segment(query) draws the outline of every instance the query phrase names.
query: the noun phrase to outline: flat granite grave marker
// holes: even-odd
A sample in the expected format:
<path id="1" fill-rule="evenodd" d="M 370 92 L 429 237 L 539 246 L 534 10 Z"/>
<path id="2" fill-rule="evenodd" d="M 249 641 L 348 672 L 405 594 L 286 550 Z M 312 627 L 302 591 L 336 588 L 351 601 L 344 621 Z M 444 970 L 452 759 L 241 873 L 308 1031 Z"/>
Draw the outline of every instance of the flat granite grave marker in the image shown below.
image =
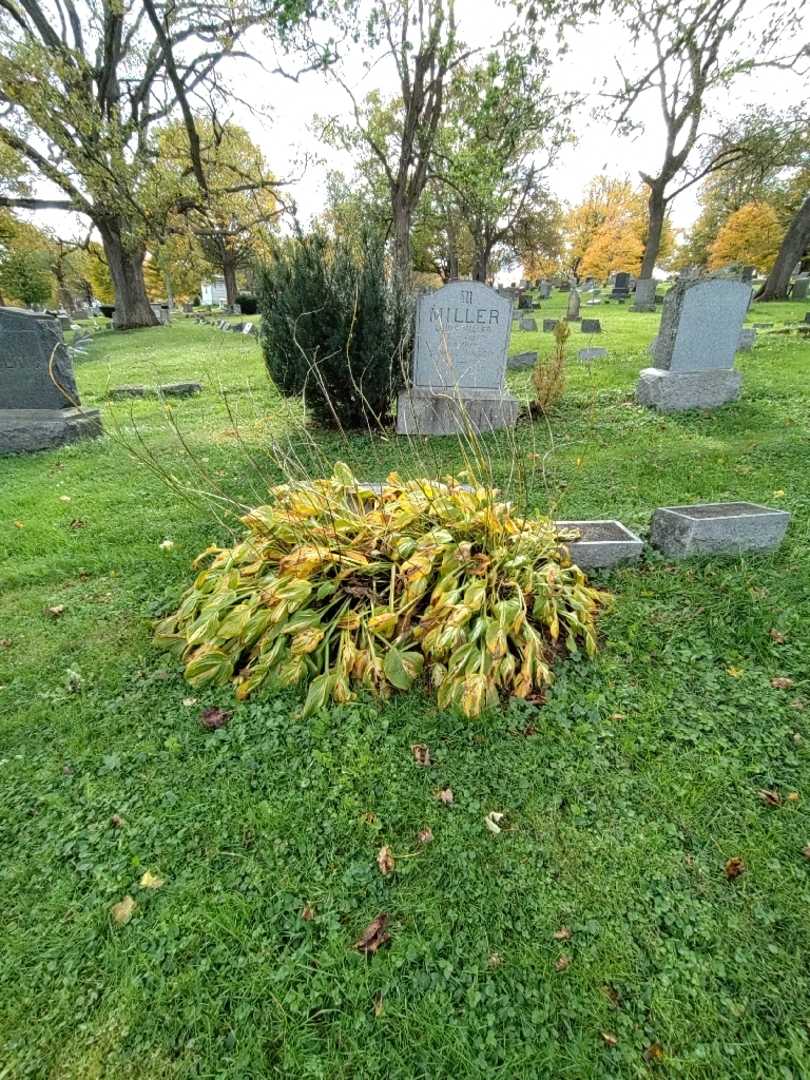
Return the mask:
<path id="1" fill-rule="evenodd" d="M 581 322 L 581 332 L 590 334 L 597 333 L 601 333 L 601 323 L 599 319 L 591 319 L 583 318 Z"/>
<path id="2" fill-rule="evenodd" d="M 514 426 L 518 413 L 518 402 L 507 390 L 504 382 L 511 325 L 511 303 L 481 282 L 459 281 L 449 283 L 435 293 L 419 297 L 417 303 L 412 385 L 398 396 L 397 431 L 402 434 L 456 434 L 470 427 L 479 432 Z"/>
<path id="3" fill-rule="evenodd" d="M 653 358 L 654 366 L 641 370 L 637 391 L 639 403 L 667 412 L 698 408 L 713 408 L 739 398 L 742 375 L 733 366 L 751 288 L 741 281 L 721 276 L 709 276 L 701 278 L 683 278 L 671 289 L 666 297 Z"/>
<path id="4" fill-rule="evenodd" d="M 102 431 L 98 410 L 81 409 L 70 356 L 63 342 L 58 321 L 51 317 L 14 308 L 0 307 L 0 454 L 34 451 L 98 436 Z"/>
<path id="5" fill-rule="evenodd" d="M 592 347 L 579 350 L 577 354 L 579 361 L 589 363 L 594 360 L 606 358 L 608 354 L 607 348 L 599 347 Z"/>
<path id="6" fill-rule="evenodd" d="M 643 549 L 643 541 L 617 520 L 585 520 L 581 521 L 555 521 L 556 527 L 561 530 L 576 530 L 581 535 L 576 539 L 565 543 L 572 561 L 582 569 L 611 567 L 622 562 L 640 559 Z"/>
<path id="7" fill-rule="evenodd" d="M 529 332 L 533 332 L 537 330 L 537 324 L 535 319 L 531 317 L 521 317 L 519 325 L 521 331 Z"/>
<path id="8" fill-rule="evenodd" d="M 555 319 L 543 319 L 543 332 L 553 332 L 558 324 L 559 320 Z"/>
<path id="9" fill-rule="evenodd" d="M 509 357 L 507 361 L 507 368 L 511 370 L 519 370 L 533 367 L 537 360 L 538 352 L 524 352 L 519 354 Z"/>
<path id="10" fill-rule="evenodd" d="M 657 509 L 653 517 L 650 537 L 652 545 L 670 557 L 685 557 L 690 555 L 734 553 L 750 550 L 772 550 L 778 547 L 784 537 L 790 518 L 788 512 L 746 502 L 667 507 Z"/>
<path id="11" fill-rule="evenodd" d="M 738 352 L 751 350 L 756 341 L 756 330 L 752 328 L 743 328 L 740 333 L 737 349 Z"/>

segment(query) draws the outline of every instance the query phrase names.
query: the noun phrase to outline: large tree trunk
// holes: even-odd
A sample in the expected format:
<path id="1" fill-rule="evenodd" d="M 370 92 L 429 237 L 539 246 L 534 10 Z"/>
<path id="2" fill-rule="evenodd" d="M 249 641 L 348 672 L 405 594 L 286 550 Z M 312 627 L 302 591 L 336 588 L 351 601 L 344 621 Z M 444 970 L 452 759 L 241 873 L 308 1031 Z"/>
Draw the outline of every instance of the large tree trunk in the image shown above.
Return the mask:
<path id="1" fill-rule="evenodd" d="M 786 299 L 793 267 L 801 260 L 810 243 L 810 196 L 808 194 L 790 225 L 781 245 L 774 264 L 763 287 L 759 291 L 755 299 L 764 301 Z"/>
<path id="2" fill-rule="evenodd" d="M 115 291 L 115 308 L 113 318 L 114 329 L 122 330 L 158 325 L 159 321 L 154 314 L 146 290 L 143 270 L 145 249 L 141 244 L 134 250 L 128 250 L 124 245 L 119 224 L 108 220 L 96 222 L 102 240 Z"/>
<path id="3" fill-rule="evenodd" d="M 663 183 L 658 182 L 651 184 L 648 200 L 648 229 L 639 277 L 636 286 L 636 298 L 633 306 L 635 311 L 651 311 L 655 310 L 653 273 L 660 248 L 665 216 L 666 206 Z"/>
<path id="4" fill-rule="evenodd" d="M 225 254 L 222 261 L 223 274 L 226 291 L 226 302 L 229 307 L 236 303 L 237 289 L 235 260 L 231 257 Z"/>
<path id="5" fill-rule="evenodd" d="M 476 251 L 474 257 L 472 279 L 486 284 L 488 272 L 490 254 L 490 250 L 486 247 Z"/>
<path id="6" fill-rule="evenodd" d="M 406 203 L 393 194 L 392 203 L 394 250 L 394 273 L 401 286 L 407 290 L 409 286 L 411 273 L 410 223 L 410 213 Z"/>

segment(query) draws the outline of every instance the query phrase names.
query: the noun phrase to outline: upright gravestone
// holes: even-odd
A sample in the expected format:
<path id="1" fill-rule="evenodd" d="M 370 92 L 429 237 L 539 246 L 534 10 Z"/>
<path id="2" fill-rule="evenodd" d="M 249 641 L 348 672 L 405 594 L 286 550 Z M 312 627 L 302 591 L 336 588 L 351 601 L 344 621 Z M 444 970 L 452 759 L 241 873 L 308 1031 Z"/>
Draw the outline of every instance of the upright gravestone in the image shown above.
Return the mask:
<path id="1" fill-rule="evenodd" d="M 612 299 L 626 299 L 629 294 L 630 274 L 627 272 L 616 272 L 613 287 L 611 294 Z"/>
<path id="2" fill-rule="evenodd" d="M 546 300 L 550 298 L 551 292 L 551 286 L 549 282 L 545 280 L 541 280 L 539 287 L 539 296 L 541 300 Z"/>
<path id="3" fill-rule="evenodd" d="M 752 282 L 755 271 L 755 267 L 751 265 L 747 265 L 742 268 L 741 273 L 741 280 L 746 283 L 750 284 Z"/>
<path id="4" fill-rule="evenodd" d="M 18 309 L 0 307 L 0 454 L 40 450 L 99 435 L 101 430 L 98 410 L 83 410 L 80 405 L 69 354 L 64 346 L 56 319 Z"/>
<path id="5" fill-rule="evenodd" d="M 803 300 L 807 298 L 810 293 L 810 276 L 802 274 L 797 277 L 793 284 L 791 292 L 791 299 L 796 300 Z"/>
<path id="6" fill-rule="evenodd" d="M 479 282 L 456 281 L 417 301 L 412 385 L 398 396 L 397 431 L 401 434 L 456 434 L 471 427 L 479 433 L 515 425 L 518 413 L 518 403 L 504 385 L 511 321 L 511 303 L 491 288 Z"/>
<path id="7" fill-rule="evenodd" d="M 654 350 L 654 366 L 641 370 L 637 392 L 638 401 L 661 411 L 677 411 L 696 408 L 712 408 L 738 399 L 742 376 L 733 366 L 750 294 L 750 285 L 727 277 L 709 277 L 681 280 L 670 290 L 665 299 L 660 327 Z"/>
<path id="8" fill-rule="evenodd" d="M 567 304 L 567 308 L 566 321 L 571 322 L 575 322 L 580 321 L 580 296 L 578 291 L 575 286 L 570 292 Z"/>
<path id="9" fill-rule="evenodd" d="M 632 310 L 639 312 L 649 312 L 655 310 L 656 296 L 656 281 L 652 278 L 641 278 L 636 282 L 633 307 Z"/>

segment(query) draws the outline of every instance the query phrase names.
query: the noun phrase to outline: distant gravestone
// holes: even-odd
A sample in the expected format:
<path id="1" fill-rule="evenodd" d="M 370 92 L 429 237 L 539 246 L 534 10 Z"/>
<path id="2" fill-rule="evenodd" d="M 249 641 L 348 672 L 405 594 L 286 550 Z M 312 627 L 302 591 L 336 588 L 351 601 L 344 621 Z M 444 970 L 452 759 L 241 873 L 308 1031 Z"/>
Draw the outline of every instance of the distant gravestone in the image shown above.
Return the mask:
<path id="1" fill-rule="evenodd" d="M 193 313 L 194 309 L 194 305 L 190 303 L 185 303 L 181 306 L 184 313 L 189 314 Z"/>
<path id="2" fill-rule="evenodd" d="M 801 274 L 794 282 L 791 292 L 791 299 L 796 300 L 802 300 L 807 298 L 810 293 L 810 277 Z"/>
<path id="3" fill-rule="evenodd" d="M 601 333 L 601 322 L 597 319 L 589 319 L 583 318 L 581 322 L 581 331 L 584 333 Z"/>
<path id="4" fill-rule="evenodd" d="M 755 267 L 750 265 L 743 267 L 741 273 L 741 280 L 746 283 L 751 283 L 755 272 Z"/>
<path id="5" fill-rule="evenodd" d="M 611 294 L 612 299 L 626 299 L 629 294 L 630 274 L 622 271 L 616 273 Z"/>
<path id="6" fill-rule="evenodd" d="M 162 325 L 170 325 L 170 313 L 168 305 L 164 305 L 155 303 L 151 305 L 152 310 L 159 323 Z"/>
<path id="7" fill-rule="evenodd" d="M 539 289 L 539 295 L 541 300 L 546 300 L 550 298 L 551 292 L 551 286 L 549 282 L 544 280 L 540 282 Z"/>
<path id="8" fill-rule="evenodd" d="M 553 319 L 543 319 L 543 332 L 553 332 L 557 325 L 559 320 Z"/>
<path id="9" fill-rule="evenodd" d="M 397 430 L 403 434 L 455 434 L 471 426 L 479 432 L 514 426 L 518 413 L 518 401 L 506 390 L 504 382 L 511 325 L 511 304 L 493 289 L 479 282 L 451 282 L 433 294 L 420 297 L 417 302 L 412 385 L 400 394 L 398 399 Z"/>
<path id="10" fill-rule="evenodd" d="M 809 311 L 807 312 L 806 312 L 804 317 L 804 321 L 806 324 L 810 324 L 810 311 Z"/>
<path id="11" fill-rule="evenodd" d="M 80 406 L 70 356 L 63 343 L 57 319 L 14 308 L 0 308 L 0 454 L 39 450 L 99 435 L 101 430 L 98 410 L 83 410 Z"/>
<path id="12" fill-rule="evenodd" d="M 572 322 L 580 320 L 580 296 L 577 289 L 573 288 L 570 293 L 567 305 L 566 321 Z"/>
<path id="13" fill-rule="evenodd" d="M 579 350 L 577 354 L 579 361 L 589 363 L 594 360 L 606 358 L 608 354 L 608 349 L 600 347 L 591 347 Z"/>
<path id="14" fill-rule="evenodd" d="M 570 291 L 571 286 L 569 281 L 563 281 L 558 286 L 560 292 L 566 292 Z"/>
<path id="15" fill-rule="evenodd" d="M 520 319 L 520 330 L 527 332 L 533 332 L 537 330 L 537 324 L 535 319 L 531 317 L 524 317 Z"/>
<path id="16" fill-rule="evenodd" d="M 656 283 L 654 279 L 650 278 L 638 279 L 635 284 L 635 288 L 633 310 L 640 312 L 645 312 L 654 311 L 656 299 Z"/>
<path id="17" fill-rule="evenodd" d="M 743 328 L 740 333 L 737 349 L 738 352 L 743 351 L 751 351 L 756 340 L 756 330 L 752 328 Z"/>
<path id="18" fill-rule="evenodd" d="M 256 333 L 256 328 L 255 323 L 250 322 L 245 323 L 242 331 L 243 335 L 249 336 Z"/>
<path id="19" fill-rule="evenodd" d="M 510 356 L 507 361 L 507 365 L 508 369 L 520 370 L 533 367 L 537 360 L 538 354 L 535 352 L 524 352 L 514 356 Z"/>
<path id="20" fill-rule="evenodd" d="M 694 408 L 712 408 L 738 399 L 742 376 L 732 367 L 750 297 L 750 287 L 737 278 L 709 277 L 680 280 L 666 296 L 654 354 L 654 366 L 642 370 L 637 390 L 638 401 L 661 411 L 677 411 Z"/>

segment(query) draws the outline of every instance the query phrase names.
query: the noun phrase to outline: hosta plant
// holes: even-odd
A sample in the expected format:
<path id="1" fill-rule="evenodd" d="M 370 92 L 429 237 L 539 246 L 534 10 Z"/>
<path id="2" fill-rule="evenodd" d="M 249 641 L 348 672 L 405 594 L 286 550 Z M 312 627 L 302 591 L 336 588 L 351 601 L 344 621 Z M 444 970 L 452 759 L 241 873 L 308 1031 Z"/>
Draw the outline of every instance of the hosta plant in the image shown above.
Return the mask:
<path id="1" fill-rule="evenodd" d="M 240 700 L 258 691 L 293 686 L 307 687 L 305 716 L 331 702 L 346 702 L 362 687 L 384 695 L 423 679 L 435 690 L 439 704 L 475 716 L 505 695 L 535 699 L 552 680 L 552 663 L 560 650 L 596 652 L 595 617 L 605 595 L 588 585 L 580 568 L 572 565 L 562 535 L 548 518 L 522 518 L 490 488 L 469 489 L 455 481 L 402 480 L 394 472 L 379 489 L 360 484 L 346 466 L 338 463 L 331 478 L 273 487 L 269 504 L 256 508 L 242 519 L 248 533 L 234 548 L 209 547 L 196 561 L 204 565 L 176 612 L 157 626 L 157 642 L 180 651 L 187 680 L 195 687 L 233 683 Z"/>

